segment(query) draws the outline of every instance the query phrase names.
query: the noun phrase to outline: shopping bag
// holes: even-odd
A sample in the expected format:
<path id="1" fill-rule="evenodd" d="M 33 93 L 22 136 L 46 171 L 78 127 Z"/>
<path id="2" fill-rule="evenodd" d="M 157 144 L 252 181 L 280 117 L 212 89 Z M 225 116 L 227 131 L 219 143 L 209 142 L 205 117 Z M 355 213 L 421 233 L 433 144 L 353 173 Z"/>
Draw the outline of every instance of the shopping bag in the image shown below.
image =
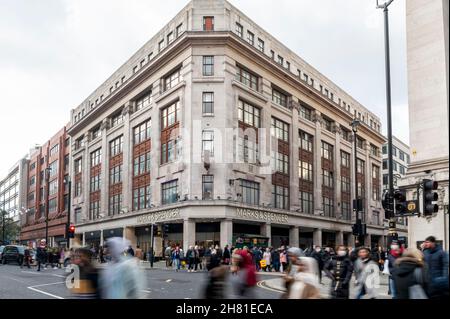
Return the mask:
<path id="1" fill-rule="evenodd" d="M 261 268 L 265 268 L 267 265 L 265 260 L 261 260 L 260 263 Z"/>
<path id="2" fill-rule="evenodd" d="M 384 268 L 382 273 L 385 275 L 390 275 L 389 266 L 389 261 L 387 258 L 383 266 Z"/>

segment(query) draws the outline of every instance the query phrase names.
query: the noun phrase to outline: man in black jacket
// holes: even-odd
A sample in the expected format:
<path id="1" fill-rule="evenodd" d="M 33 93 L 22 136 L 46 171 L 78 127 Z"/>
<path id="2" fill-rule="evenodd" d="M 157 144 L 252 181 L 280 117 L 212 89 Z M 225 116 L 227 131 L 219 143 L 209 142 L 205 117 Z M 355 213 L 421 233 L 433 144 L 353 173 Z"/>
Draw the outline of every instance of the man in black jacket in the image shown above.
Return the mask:
<path id="1" fill-rule="evenodd" d="M 324 270 L 328 277 L 332 280 L 331 291 L 331 295 L 333 299 L 349 299 L 349 285 L 352 277 L 353 271 L 353 266 L 348 256 L 348 252 L 346 246 L 339 246 L 337 249 L 337 253 L 336 257 L 329 259 L 325 265 Z"/>
<path id="2" fill-rule="evenodd" d="M 425 260 L 428 267 L 429 275 L 429 280 L 430 282 L 428 292 L 430 299 L 443 299 L 448 298 L 449 292 L 449 274 L 448 276 L 449 264 L 448 255 L 443 251 L 441 247 L 436 244 L 436 239 L 434 236 L 430 236 L 425 240 L 424 245 L 424 250 Z"/>
<path id="3" fill-rule="evenodd" d="M 321 247 L 320 246 L 316 246 L 314 249 L 313 254 L 312 252 L 311 257 L 315 259 L 317 262 L 317 263 L 319 270 L 319 283 L 323 282 L 322 281 L 322 273 L 324 266 L 324 259 Z"/>
<path id="4" fill-rule="evenodd" d="M 38 265 L 38 267 L 37 271 L 41 271 L 41 264 L 44 263 L 44 267 L 47 262 L 47 255 L 46 246 L 46 242 L 45 240 L 41 240 L 40 244 L 37 248 L 36 256 Z"/>

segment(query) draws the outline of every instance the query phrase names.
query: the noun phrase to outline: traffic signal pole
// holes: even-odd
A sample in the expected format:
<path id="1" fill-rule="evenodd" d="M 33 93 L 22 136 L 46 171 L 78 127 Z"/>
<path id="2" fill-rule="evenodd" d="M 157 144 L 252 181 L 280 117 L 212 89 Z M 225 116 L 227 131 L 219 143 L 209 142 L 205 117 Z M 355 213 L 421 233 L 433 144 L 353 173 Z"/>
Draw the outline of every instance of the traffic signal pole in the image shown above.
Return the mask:
<path id="1" fill-rule="evenodd" d="M 378 1 L 377 2 L 377 8 L 384 10 L 384 22 L 385 44 L 385 54 L 386 90 L 387 112 L 387 123 L 388 145 L 388 172 L 389 194 L 392 200 L 394 193 L 393 159 L 393 144 L 392 121 L 391 91 L 390 66 L 390 56 L 389 33 L 389 26 L 388 7 L 394 0 L 390 0 L 379 6 Z M 389 213 L 390 218 L 389 221 L 389 226 L 388 247 L 391 241 L 398 238 L 396 226 L 396 220 L 394 212 L 394 206 L 391 202 L 391 210 Z"/>

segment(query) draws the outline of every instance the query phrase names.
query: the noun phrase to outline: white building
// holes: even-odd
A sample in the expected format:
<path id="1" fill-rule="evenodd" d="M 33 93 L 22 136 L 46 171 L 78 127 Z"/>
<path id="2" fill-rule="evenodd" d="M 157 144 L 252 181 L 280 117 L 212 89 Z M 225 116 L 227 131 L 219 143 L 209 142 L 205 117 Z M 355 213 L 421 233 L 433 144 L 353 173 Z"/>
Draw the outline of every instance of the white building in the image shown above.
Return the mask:
<path id="1" fill-rule="evenodd" d="M 394 184 L 395 187 L 397 181 L 405 176 L 409 165 L 411 161 L 410 151 L 410 147 L 399 139 L 393 135 L 393 164 Z M 383 189 L 388 189 L 389 185 L 388 182 L 388 143 L 384 144 L 382 149 L 383 167 Z"/>
<path id="2" fill-rule="evenodd" d="M 411 161 L 406 178 L 399 182 L 400 186 L 411 186 L 410 198 L 418 197 L 413 188 L 425 178 L 431 179 L 439 183 L 439 213 L 429 220 L 422 218 L 409 218 L 409 233 L 411 245 L 421 243 L 427 236 L 434 235 L 440 241 L 444 242 L 444 247 L 448 251 L 448 222 L 449 140 L 449 23 L 449 0 L 407 0 L 406 5 L 408 73 L 409 97 L 409 109 Z"/>
<path id="3" fill-rule="evenodd" d="M 12 219 L 15 222 L 19 223 L 21 217 L 21 213 L 26 211 L 27 203 L 27 185 L 28 163 L 28 158 L 22 158 L 10 169 L 6 177 L 0 180 L 0 211 L 5 211 L 8 213 L 7 217 Z"/>
<path id="4" fill-rule="evenodd" d="M 385 140 L 381 133 L 380 119 L 225 0 L 193 0 L 173 19 L 78 107 L 72 111 L 69 132 L 72 141 L 71 166 L 73 220 L 76 224 L 77 239 L 85 244 L 102 245 L 110 236 L 123 236 L 145 249 L 149 247 L 151 224 L 169 224 L 167 236 L 157 236 L 157 245 L 161 251 L 163 237 L 166 243 L 179 243 L 186 247 L 194 243 L 203 244 L 235 245 L 238 238 L 249 240 L 246 245 L 285 244 L 307 246 L 315 245 L 354 244 L 351 228 L 355 218 L 351 208 L 355 182 L 365 204 L 363 220 L 368 224 L 367 245 L 384 244 L 386 233 L 381 212 L 382 163 L 380 150 Z M 355 116 L 361 120 L 356 151 L 353 146 L 350 124 Z M 355 151 L 358 157 L 357 168 L 353 160 Z"/>

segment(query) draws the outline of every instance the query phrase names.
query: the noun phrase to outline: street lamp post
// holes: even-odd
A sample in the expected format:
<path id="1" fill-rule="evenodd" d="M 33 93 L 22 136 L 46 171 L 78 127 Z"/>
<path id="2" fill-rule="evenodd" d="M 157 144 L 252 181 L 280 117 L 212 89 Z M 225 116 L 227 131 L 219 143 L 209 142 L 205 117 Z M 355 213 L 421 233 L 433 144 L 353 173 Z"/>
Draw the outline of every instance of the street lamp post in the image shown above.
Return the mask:
<path id="1" fill-rule="evenodd" d="M 46 245 L 48 245 L 48 225 L 49 207 L 49 182 L 51 170 L 50 166 L 45 169 L 46 177 L 46 183 L 47 187 L 46 194 L 46 206 L 45 225 L 46 225 L 45 229 L 45 233 Z"/>
<path id="2" fill-rule="evenodd" d="M 393 204 L 394 190 L 393 159 L 393 145 L 392 122 L 391 99 L 391 90 L 390 67 L 390 55 L 389 32 L 389 26 L 388 7 L 392 4 L 393 0 L 389 0 L 381 4 L 380 4 L 379 0 L 377 0 L 377 9 L 383 9 L 384 15 L 385 50 L 386 95 L 387 107 L 388 154 L 388 172 L 389 196 L 391 203 L 388 215 L 390 220 L 389 225 L 389 233 L 390 241 L 388 239 L 388 243 L 399 236 L 396 230 L 396 220 L 394 214 Z"/>
<path id="3" fill-rule="evenodd" d="M 67 226 L 69 226 L 71 222 L 70 220 L 71 204 L 71 181 L 69 176 L 66 176 L 64 179 L 64 184 L 68 186 L 68 199 L 67 206 L 68 204 L 67 211 Z M 70 248 L 70 240 L 68 232 L 68 227 L 66 227 L 67 249 L 68 248 Z"/>
<path id="4" fill-rule="evenodd" d="M 358 202 L 359 198 L 358 193 L 357 164 L 357 134 L 358 128 L 361 123 L 358 119 L 355 118 L 352 123 L 350 123 L 352 130 L 354 134 L 354 174 L 355 192 L 354 207 L 353 207 L 355 214 L 356 220 L 356 224 L 358 225 L 362 224 L 361 218 L 360 217 L 360 213 L 358 209 Z M 355 236 L 358 241 L 360 240 L 359 236 Z"/>

